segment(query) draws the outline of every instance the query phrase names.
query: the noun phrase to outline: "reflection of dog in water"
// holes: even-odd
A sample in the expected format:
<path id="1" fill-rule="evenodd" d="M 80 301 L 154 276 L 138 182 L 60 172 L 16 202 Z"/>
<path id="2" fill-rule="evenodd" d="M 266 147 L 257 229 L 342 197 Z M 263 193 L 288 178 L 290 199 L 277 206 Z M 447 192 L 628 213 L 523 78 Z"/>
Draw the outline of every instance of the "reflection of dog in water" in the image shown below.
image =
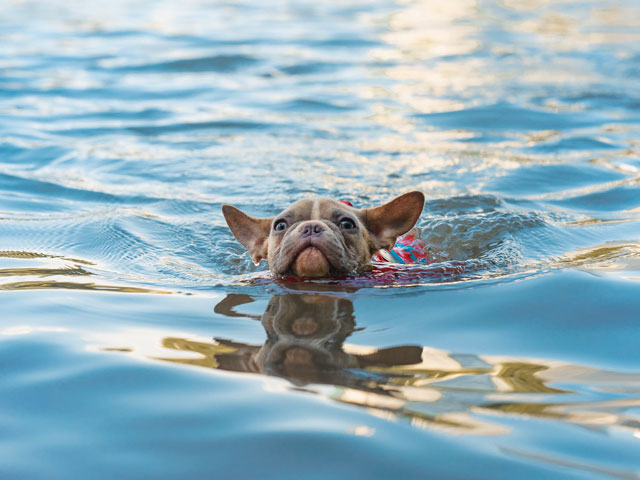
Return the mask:
<path id="1" fill-rule="evenodd" d="M 263 345 L 252 345 L 223 339 L 207 342 L 178 338 L 164 338 L 162 344 L 165 348 L 196 353 L 200 358 L 154 358 L 168 361 L 238 372 L 254 373 L 285 378 L 298 388 L 308 386 L 304 390 L 317 391 L 313 384 L 333 385 L 330 397 L 337 401 L 362 406 L 387 418 L 407 417 L 414 425 L 457 433 L 470 433 L 487 435 L 504 433 L 508 430 L 497 422 L 488 422 L 474 414 L 513 415 L 550 419 L 605 430 L 614 427 L 632 430 L 633 434 L 640 435 L 640 430 L 631 413 L 640 404 L 637 398 L 605 402 L 573 402 L 562 397 L 573 392 L 552 386 L 577 384 L 583 390 L 640 386 L 640 376 L 630 373 L 608 372 L 577 365 L 520 358 L 455 354 L 429 347 L 403 346 L 379 349 L 346 344 L 345 340 L 356 330 L 353 303 L 345 297 L 308 293 L 292 293 L 272 296 L 263 316 L 239 313 L 235 308 L 254 301 L 249 295 L 230 294 L 215 307 L 215 312 L 228 317 L 252 318 L 261 321 L 268 337 Z M 541 396 L 539 402 L 531 401 L 537 394 Z"/>
<path id="2" fill-rule="evenodd" d="M 267 335 L 266 343 L 258 347 L 216 338 L 218 344 L 233 348 L 233 352 L 217 354 L 216 359 L 219 369 L 259 373 L 284 377 L 296 385 L 312 383 L 326 383 L 342 385 L 363 382 L 361 376 L 355 375 L 350 370 L 372 366 L 387 367 L 420 363 L 422 348 L 417 346 L 402 346 L 378 350 L 367 354 L 347 353 L 343 347 L 344 340 L 356 329 L 352 302 L 345 298 L 313 294 L 283 294 L 272 297 L 261 319 Z M 253 300 L 245 295 L 229 295 L 215 307 L 216 313 L 243 317 L 232 309 Z"/>

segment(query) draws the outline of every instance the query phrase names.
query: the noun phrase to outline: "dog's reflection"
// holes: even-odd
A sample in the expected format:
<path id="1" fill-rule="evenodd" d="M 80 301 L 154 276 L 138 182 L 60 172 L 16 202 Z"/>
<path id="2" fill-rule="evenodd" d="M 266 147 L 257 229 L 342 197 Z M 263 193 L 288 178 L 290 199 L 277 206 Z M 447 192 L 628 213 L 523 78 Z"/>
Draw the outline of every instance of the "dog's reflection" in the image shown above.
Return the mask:
<path id="1" fill-rule="evenodd" d="M 344 342 L 356 328 L 352 301 L 345 298 L 315 294 L 281 294 L 272 297 L 263 315 L 259 317 L 266 332 L 266 342 L 259 347 L 216 338 L 218 344 L 233 349 L 215 355 L 218 368 L 228 370 L 259 373 L 284 377 L 299 387 L 311 383 L 327 383 L 340 385 L 361 384 L 362 377 L 354 374 L 350 369 L 360 369 L 371 366 L 388 367 L 420 363 L 422 348 L 417 346 L 402 346 L 378 350 L 368 353 L 347 353 L 344 348 Z M 217 313 L 229 316 L 248 316 L 259 319 L 255 316 L 237 314 L 234 308 L 252 301 L 251 296 L 230 294 L 214 308 Z"/>
<path id="2" fill-rule="evenodd" d="M 379 349 L 354 345 L 344 342 L 352 333 L 357 331 L 353 303 L 341 295 L 298 292 L 272 296 L 262 316 L 242 312 L 240 306 L 254 302 L 252 297 L 242 294 L 230 294 L 215 307 L 215 313 L 229 317 L 251 318 L 261 322 L 266 332 L 264 345 L 253 345 L 219 338 L 209 341 L 172 337 L 162 338 L 162 346 L 173 351 L 188 352 L 189 356 L 152 356 L 156 359 L 230 371 L 252 373 L 284 378 L 297 388 L 326 395 L 337 401 L 367 408 L 371 412 L 386 418 L 408 418 L 413 425 L 456 433 L 471 433 L 489 435 L 505 433 L 508 429 L 496 422 L 479 418 L 477 414 L 512 415 L 552 419 L 606 431 L 612 427 L 631 429 L 634 435 L 640 435 L 640 430 L 629 413 L 640 404 L 636 396 L 618 401 L 572 402 L 564 399 L 573 392 L 553 386 L 577 384 L 580 389 L 640 389 L 640 376 L 629 373 L 605 371 L 561 362 L 521 358 L 452 353 L 430 347 L 408 345 Z M 331 389 L 323 389 L 322 385 L 331 385 Z"/>

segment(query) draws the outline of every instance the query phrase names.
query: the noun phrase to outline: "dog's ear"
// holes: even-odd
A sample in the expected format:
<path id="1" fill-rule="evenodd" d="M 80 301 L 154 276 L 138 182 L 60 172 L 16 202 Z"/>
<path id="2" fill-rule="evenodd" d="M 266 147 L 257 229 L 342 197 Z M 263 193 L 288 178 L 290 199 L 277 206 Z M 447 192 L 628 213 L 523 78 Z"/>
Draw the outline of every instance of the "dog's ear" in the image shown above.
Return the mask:
<path id="1" fill-rule="evenodd" d="M 425 198 L 422 192 L 414 191 L 402 195 L 383 205 L 378 207 L 364 209 L 365 219 L 366 226 L 376 239 L 378 244 L 373 246 L 375 250 L 382 248 L 388 249 L 392 248 L 395 243 L 397 237 L 406 233 L 413 227 L 419 218 L 424 207 Z"/>
<path id="2" fill-rule="evenodd" d="M 262 259 L 267 257 L 268 239 L 270 233 L 272 218 L 256 218 L 247 215 L 235 207 L 228 205 L 222 205 L 222 211 L 226 221 L 233 235 L 241 244 L 247 248 L 254 264 L 258 265 Z"/>

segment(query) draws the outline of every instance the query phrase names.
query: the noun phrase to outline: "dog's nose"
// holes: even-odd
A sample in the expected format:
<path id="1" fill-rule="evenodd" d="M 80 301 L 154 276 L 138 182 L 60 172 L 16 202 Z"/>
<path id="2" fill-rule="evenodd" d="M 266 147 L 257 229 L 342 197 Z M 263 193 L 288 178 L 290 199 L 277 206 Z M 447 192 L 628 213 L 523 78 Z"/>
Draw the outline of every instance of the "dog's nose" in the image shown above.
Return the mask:
<path id="1" fill-rule="evenodd" d="M 319 222 L 310 221 L 304 223 L 299 226 L 298 230 L 302 236 L 317 236 L 321 234 L 325 231 L 325 227 Z"/>

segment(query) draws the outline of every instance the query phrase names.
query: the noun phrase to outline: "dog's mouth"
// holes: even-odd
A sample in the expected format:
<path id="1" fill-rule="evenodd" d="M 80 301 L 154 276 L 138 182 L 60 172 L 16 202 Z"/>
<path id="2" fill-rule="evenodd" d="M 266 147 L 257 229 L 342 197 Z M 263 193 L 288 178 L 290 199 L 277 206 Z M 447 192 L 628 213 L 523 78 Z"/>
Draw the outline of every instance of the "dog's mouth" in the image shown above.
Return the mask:
<path id="1" fill-rule="evenodd" d="M 277 256 L 274 264 L 281 268 L 271 269 L 276 277 L 309 277 L 313 278 L 328 277 L 341 277 L 349 272 L 342 266 L 346 263 L 344 256 L 339 250 L 339 245 L 324 238 L 312 238 L 308 239 L 296 239 L 292 245 L 287 245 Z"/>
<path id="2" fill-rule="evenodd" d="M 302 277 L 321 277 L 329 275 L 333 269 L 327 257 L 317 246 L 310 245 L 303 248 L 295 257 L 291 265 L 290 270 L 295 276 Z"/>

